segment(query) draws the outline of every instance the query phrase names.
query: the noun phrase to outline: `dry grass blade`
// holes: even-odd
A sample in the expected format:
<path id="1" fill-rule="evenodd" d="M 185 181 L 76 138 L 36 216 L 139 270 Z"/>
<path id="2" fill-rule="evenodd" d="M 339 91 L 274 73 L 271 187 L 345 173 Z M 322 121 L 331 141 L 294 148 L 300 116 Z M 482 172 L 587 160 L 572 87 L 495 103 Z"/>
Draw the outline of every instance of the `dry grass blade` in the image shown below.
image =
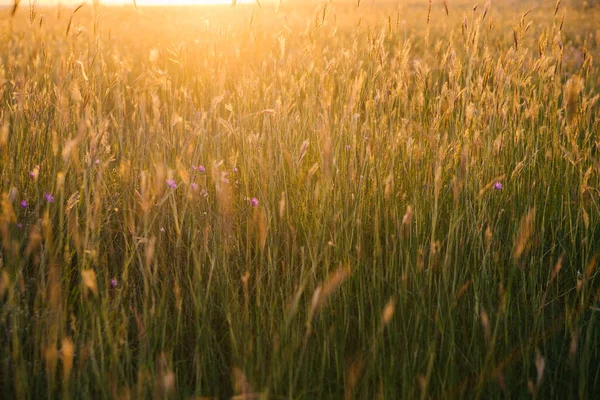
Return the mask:
<path id="1" fill-rule="evenodd" d="M 65 37 L 67 37 L 70 31 L 72 25 L 72 21 L 74 16 L 86 3 L 85 1 L 75 8 L 69 19 L 65 35 Z"/>

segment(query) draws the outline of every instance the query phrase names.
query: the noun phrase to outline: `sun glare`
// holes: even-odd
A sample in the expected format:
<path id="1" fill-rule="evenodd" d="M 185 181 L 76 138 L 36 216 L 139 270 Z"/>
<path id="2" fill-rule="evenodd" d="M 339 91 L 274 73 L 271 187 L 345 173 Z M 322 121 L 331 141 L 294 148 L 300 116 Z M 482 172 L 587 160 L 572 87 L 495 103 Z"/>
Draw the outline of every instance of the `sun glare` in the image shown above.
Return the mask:
<path id="1" fill-rule="evenodd" d="M 136 0 L 135 3 L 138 6 L 174 6 L 197 5 L 216 5 L 221 4 L 225 5 L 232 4 L 232 0 Z M 46 6 L 56 5 L 60 4 L 67 5 L 81 4 L 82 0 L 40 0 L 38 4 Z M 133 5 L 135 0 L 100 0 L 100 3 L 104 5 Z M 12 4 L 12 0 L 0 0 L 0 6 Z M 255 2 L 257 0 L 237 0 L 236 3 L 238 4 Z"/>
<path id="2" fill-rule="evenodd" d="M 158 6 L 191 5 L 200 5 L 223 4 L 231 4 L 233 0 L 137 0 L 136 3 L 139 6 Z M 133 3 L 133 0 L 105 0 L 101 2 L 104 4 L 122 4 Z M 251 2 L 254 0 L 238 0 L 237 3 L 246 3 Z"/>

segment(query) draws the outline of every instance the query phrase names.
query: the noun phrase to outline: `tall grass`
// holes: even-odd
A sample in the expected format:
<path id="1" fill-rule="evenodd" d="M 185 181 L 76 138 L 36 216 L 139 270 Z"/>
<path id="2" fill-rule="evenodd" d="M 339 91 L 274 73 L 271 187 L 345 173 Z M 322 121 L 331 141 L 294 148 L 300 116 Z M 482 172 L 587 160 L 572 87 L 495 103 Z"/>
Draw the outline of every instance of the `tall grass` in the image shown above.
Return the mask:
<path id="1" fill-rule="evenodd" d="M 594 61 L 600 54 L 600 9 L 543 6 L 528 12 L 528 4 L 507 6 L 444 3 L 327 4 L 196 8 L 192 9 L 44 8 L 1 11 L 0 34 L 0 387 L 4 398 L 327 398 L 496 398 L 505 396 L 545 398 L 592 397 L 600 393 L 599 259 L 600 75 Z"/>

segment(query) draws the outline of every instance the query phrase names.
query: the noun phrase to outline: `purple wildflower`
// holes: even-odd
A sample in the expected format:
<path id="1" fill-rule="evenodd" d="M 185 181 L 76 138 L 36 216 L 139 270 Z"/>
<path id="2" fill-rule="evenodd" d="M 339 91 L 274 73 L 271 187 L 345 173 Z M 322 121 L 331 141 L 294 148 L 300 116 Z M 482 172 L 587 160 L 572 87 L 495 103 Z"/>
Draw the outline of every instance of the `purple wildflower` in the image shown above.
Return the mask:
<path id="1" fill-rule="evenodd" d="M 22 223 L 18 223 L 17 226 L 19 230 L 22 230 L 23 226 L 23 224 Z"/>
<path id="2" fill-rule="evenodd" d="M 114 278 L 113 277 L 110 281 L 110 287 L 113 289 L 115 289 L 117 285 L 117 280 Z"/>
<path id="3" fill-rule="evenodd" d="M 53 203 L 55 200 L 51 193 L 45 193 L 44 198 L 45 196 L 46 201 L 49 203 Z"/>
<path id="4" fill-rule="evenodd" d="M 164 233 L 165 231 L 164 227 L 161 227 L 160 230 L 161 233 Z"/>
<path id="5" fill-rule="evenodd" d="M 237 173 L 238 172 L 238 168 L 236 167 L 233 168 L 233 173 Z"/>
<path id="6" fill-rule="evenodd" d="M 495 190 L 502 190 L 503 188 L 503 186 L 501 182 L 497 181 L 498 182 L 495 182 L 493 187 L 494 187 Z"/>
<path id="7" fill-rule="evenodd" d="M 166 182 L 167 186 L 173 189 L 175 189 L 177 188 L 177 184 L 176 184 L 175 180 L 171 179 L 167 179 Z"/>
<path id="8" fill-rule="evenodd" d="M 192 190 L 197 191 L 199 187 L 197 183 L 191 183 L 190 187 L 191 187 Z"/>
<path id="9" fill-rule="evenodd" d="M 24 208 L 28 208 L 28 203 L 24 198 L 20 203 L 21 208 L 26 209 Z"/>
<path id="10" fill-rule="evenodd" d="M 259 204 L 259 200 L 255 197 L 253 197 L 250 199 L 250 203 L 252 207 L 257 207 Z"/>
<path id="11" fill-rule="evenodd" d="M 197 171 L 201 173 L 204 173 L 206 170 L 204 166 L 202 165 L 197 166 L 197 167 L 192 165 L 192 170 Z"/>

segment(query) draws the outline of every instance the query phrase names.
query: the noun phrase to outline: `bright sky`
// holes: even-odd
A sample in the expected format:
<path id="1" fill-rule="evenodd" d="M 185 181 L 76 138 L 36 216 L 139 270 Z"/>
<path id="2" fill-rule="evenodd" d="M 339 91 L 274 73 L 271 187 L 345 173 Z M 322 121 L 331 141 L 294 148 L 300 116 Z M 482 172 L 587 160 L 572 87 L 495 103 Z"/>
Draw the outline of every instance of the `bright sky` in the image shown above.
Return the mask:
<path id="1" fill-rule="evenodd" d="M 154 6 L 177 5 L 191 5 L 214 4 L 231 4 L 232 0 L 136 0 L 138 6 Z M 38 4 L 46 6 L 62 4 L 64 5 L 81 4 L 85 0 L 38 0 Z M 133 0 L 100 0 L 100 3 L 106 5 L 114 5 L 133 4 Z M 12 5 L 14 0 L 0 0 L 0 6 L 5 5 Z M 30 5 L 30 0 L 21 0 L 20 6 L 26 8 Z M 257 0 L 237 0 L 237 4 L 253 2 Z M 85 3 L 92 4 L 94 0 L 87 0 Z"/>

